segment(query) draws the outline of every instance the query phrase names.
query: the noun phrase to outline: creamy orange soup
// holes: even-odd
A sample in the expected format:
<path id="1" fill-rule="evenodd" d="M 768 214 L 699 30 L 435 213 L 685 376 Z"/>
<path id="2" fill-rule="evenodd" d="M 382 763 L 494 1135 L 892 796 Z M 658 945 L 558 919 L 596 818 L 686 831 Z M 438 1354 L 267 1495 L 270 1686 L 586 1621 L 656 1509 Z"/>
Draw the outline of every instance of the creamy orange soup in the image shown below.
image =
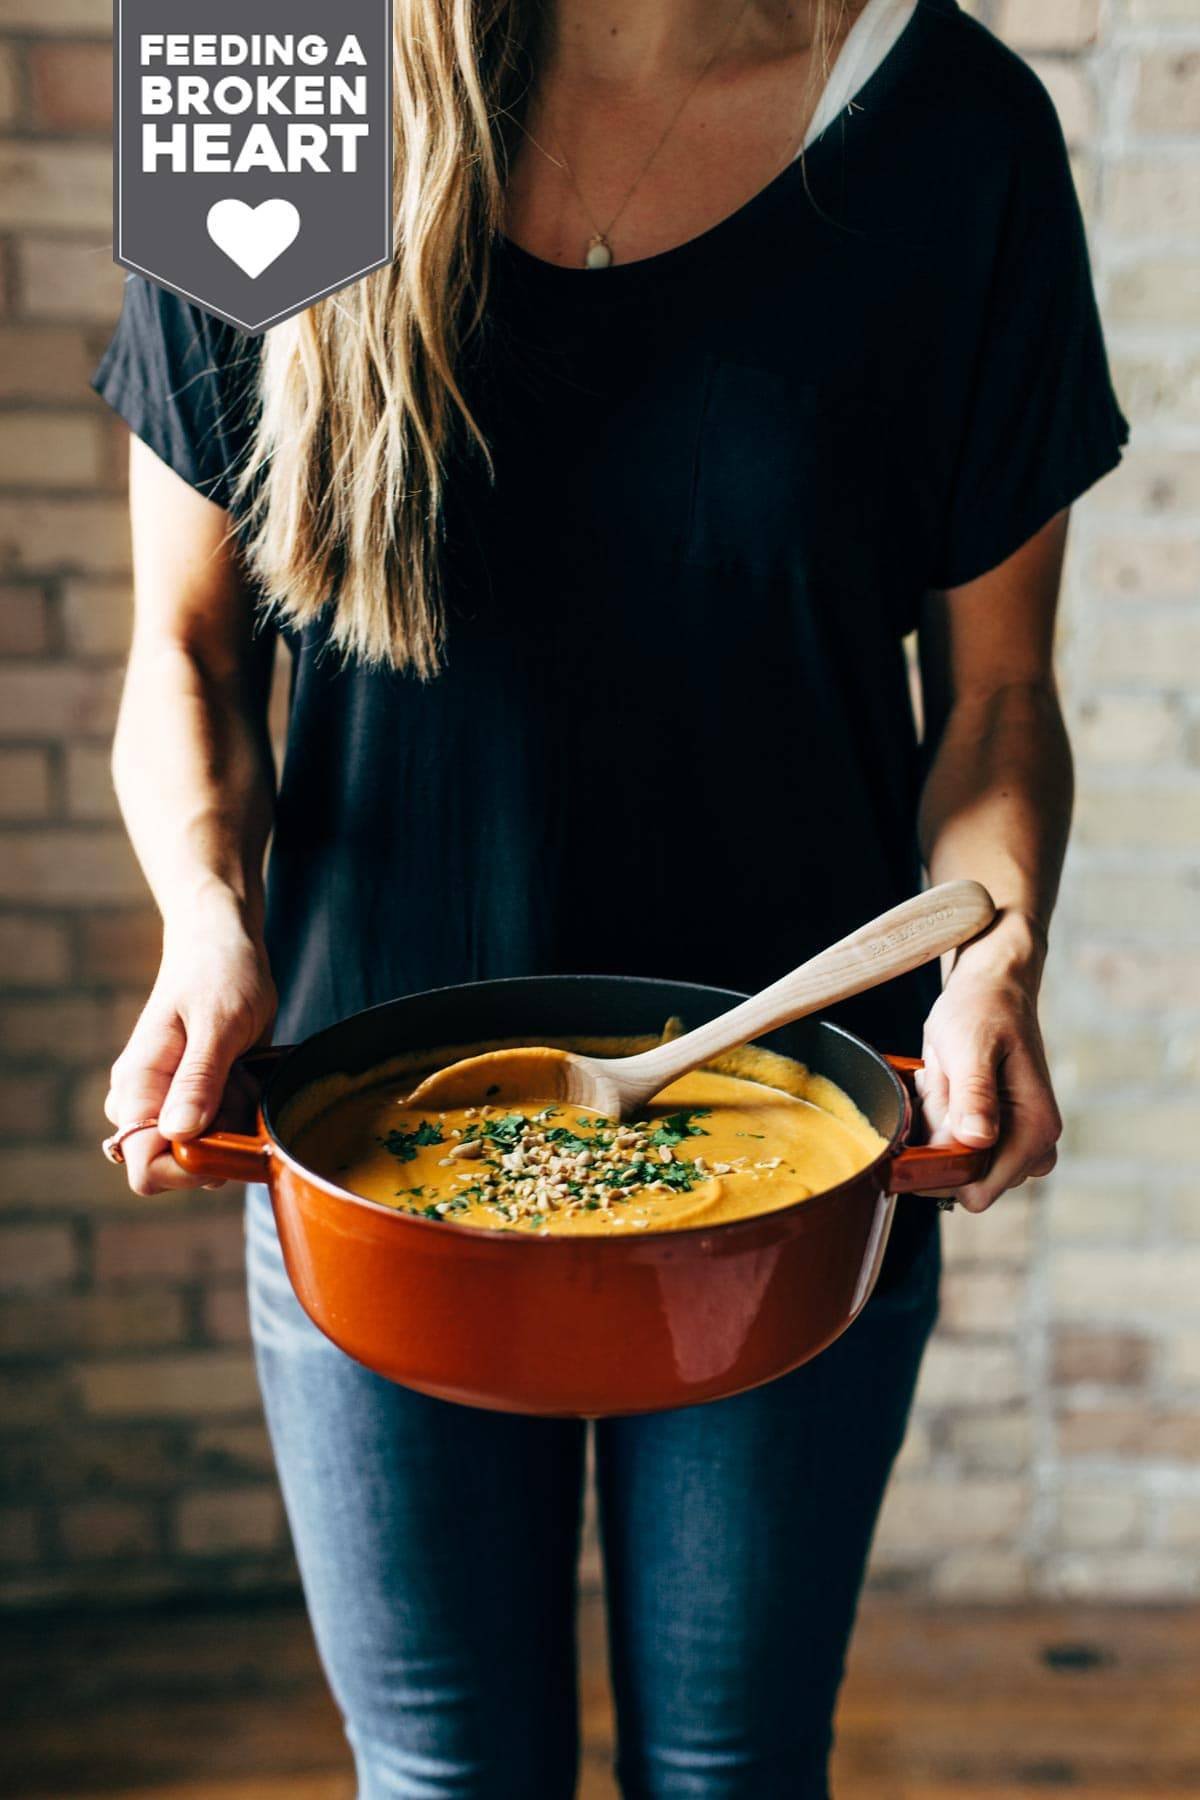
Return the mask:
<path id="1" fill-rule="evenodd" d="M 311 1169 L 357 1194 L 398 1210 L 469 1226 L 544 1234 L 601 1234 L 705 1226 L 774 1210 L 836 1185 L 872 1162 L 886 1144 L 848 1097 L 831 1082 L 772 1052 L 743 1050 L 684 1077 L 663 1091 L 638 1119 L 624 1124 L 564 1102 L 531 1102 L 518 1108 L 481 1105 L 438 1112 L 410 1108 L 405 1100 L 422 1074 L 465 1056 L 506 1045 L 457 1046 L 419 1059 L 402 1059 L 354 1080 L 342 1076 L 317 1084 L 291 1103 L 280 1123 L 284 1140 Z M 646 1048 L 651 1040 L 572 1040 L 559 1046 L 594 1054 L 623 1054 Z"/>

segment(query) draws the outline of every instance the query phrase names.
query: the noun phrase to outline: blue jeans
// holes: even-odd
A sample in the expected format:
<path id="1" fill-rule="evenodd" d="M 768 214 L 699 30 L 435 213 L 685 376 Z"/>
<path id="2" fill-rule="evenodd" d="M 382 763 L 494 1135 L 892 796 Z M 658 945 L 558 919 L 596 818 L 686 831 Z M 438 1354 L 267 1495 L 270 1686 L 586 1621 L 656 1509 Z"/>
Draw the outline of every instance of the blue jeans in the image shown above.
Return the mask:
<path id="1" fill-rule="evenodd" d="M 427 1398 L 367 1372 L 327 1341 L 303 1314 L 286 1279 L 265 1189 L 249 1190 L 248 1265 L 255 1347 L 266 1411 L 316 1640 L 355 1755 L 360 1800 L 570 1800 L 577 1776 L 574 1609 L 586 1427 L 578 1422 L 505 1416 Z M 757 1391 L 692 1409 L 597 1423 L 595 1449 L 619 1742 L 618 1771 L 625 1800 L 826 1800 L 832 1715 L 874 1520 L 903 1432 L 922 1351 L 937 1312 L 936 1238 L 901 1284 L 873 1299 L 850 1331 L 813 1362 Z"/>

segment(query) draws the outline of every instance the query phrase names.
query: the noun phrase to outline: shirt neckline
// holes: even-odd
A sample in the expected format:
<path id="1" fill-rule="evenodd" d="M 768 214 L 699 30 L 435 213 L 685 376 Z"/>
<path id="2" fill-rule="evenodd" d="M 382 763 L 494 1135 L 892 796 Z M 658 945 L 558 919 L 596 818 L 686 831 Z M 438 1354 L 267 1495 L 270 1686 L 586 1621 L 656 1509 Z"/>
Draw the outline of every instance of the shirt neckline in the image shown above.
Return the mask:
<path id="1" fill-rule="evenodd" d="M 650 255 L 615 264 L 602 271 L 554 263 L 527 250 L 501 232 L 496 245 L 505 260 L 528 277 L 573 290 L 577 295 L 602 301 L 606 294 L 613 297 L 649 280 L 682 271 L 715 248 L 724 248 L 723 239 L 748 225 L 796 179 L 807 185 L 808 176 L 823 164 L 838 146 L 844 148 L 848 132 L 862 133 L 876 120 L 879 104 L 912 65 L 928 8 L 939 0 L 918 0 L 894 42 L 858 89 L 844 100 L 837 114 L 810 143 L 760 189 L 723 218 L 688 239 Z"/>

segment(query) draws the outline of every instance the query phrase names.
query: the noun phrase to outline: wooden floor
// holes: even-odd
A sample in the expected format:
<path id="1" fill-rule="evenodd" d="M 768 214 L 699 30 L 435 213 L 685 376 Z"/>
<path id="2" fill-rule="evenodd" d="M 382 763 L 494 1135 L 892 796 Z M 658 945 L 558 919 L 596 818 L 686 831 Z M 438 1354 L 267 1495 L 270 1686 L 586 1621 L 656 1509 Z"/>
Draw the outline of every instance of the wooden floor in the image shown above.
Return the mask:
<path id="1" fill-rule="evenodd" d="M 864 1610 L 842 1703 L 834 1785 L 839 1800 L 1149 1800 L 1200 1800 L 1200 1612 L 1075 1607 L 936 1611 L 875 1602 Z M 303 1615 L 294 1605 L 278 1603 L 250 1608 L 9 1621 L 0 1632 L 0 1795 L 10 1800 L 353 1800 L 353 1784 L 337 1719 L 322 1682 Z M 603 1673 L 603 1627 L 598 1603 L 591 1600 L 583 1614 L 585 1754 L 579 1800 L 612 1800 L 617 1793 L 609 1771 L 611 1721 Z"/>

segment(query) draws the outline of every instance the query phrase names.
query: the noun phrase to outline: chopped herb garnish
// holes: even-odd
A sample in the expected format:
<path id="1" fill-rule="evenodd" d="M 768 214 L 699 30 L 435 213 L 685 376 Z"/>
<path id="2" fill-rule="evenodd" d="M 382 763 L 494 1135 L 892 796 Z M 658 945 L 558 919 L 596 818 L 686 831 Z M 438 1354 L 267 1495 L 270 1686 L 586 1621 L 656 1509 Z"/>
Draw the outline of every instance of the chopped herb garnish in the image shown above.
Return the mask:
<path id="1" fill-rule="evenodd" d="M 418 1147 L 442 1144 L 444 1139 L 440 1125 L 432 1121 L 422 1120 L 413 1131 L 395 1128 L 378 1140 L 384 1148 L 402 1162 L 414 1161 Z"/>
<path id="2" fill-rule="evenodd" d="M 706 1108 L 680 1110 L 663 1118 L 656 1129 L 651 1135 L 650 1142 L 655 1145 L 672 1147 L 684 1141 L 687 1137 L 707 1135 L 705 1128 L 695 1123 L 697 1119 L 706 1116 L 710 1109 Z"/>

